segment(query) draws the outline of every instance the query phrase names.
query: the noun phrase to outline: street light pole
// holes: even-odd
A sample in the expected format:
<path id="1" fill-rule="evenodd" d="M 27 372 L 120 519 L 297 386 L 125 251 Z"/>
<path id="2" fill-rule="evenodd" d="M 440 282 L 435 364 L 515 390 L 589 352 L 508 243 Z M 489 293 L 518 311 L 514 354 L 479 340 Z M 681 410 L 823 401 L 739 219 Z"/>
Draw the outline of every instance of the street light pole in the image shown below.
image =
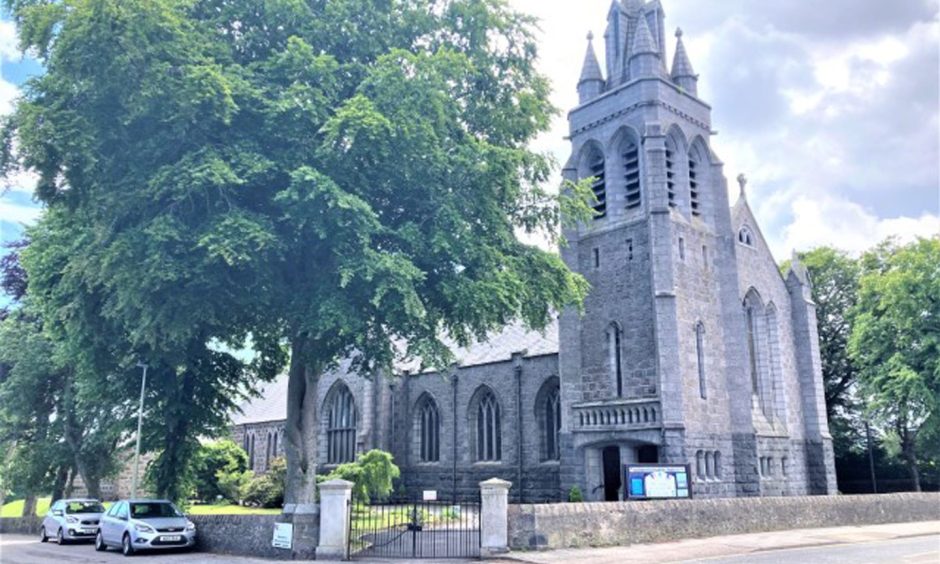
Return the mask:
<path id="1" fill-rule="evenodd" d="M 131 498 L 136 498 L 138 485 L 139 471 L 139 461 L 141 444 L 142 422 L 142 417 L 144 405 L 146 381 L 148 364 L 140 362 L 136 365 L 142 369 L 142 375 L 141 390 L 138 417 L 138 423 L 133 477 Z"/>

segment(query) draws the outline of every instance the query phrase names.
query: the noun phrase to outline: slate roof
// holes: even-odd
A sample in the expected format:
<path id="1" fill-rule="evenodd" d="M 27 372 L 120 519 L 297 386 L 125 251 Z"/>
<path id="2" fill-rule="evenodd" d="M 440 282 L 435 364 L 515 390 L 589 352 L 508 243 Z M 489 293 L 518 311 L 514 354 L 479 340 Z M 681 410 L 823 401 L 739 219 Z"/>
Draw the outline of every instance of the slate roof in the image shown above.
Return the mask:
<path id="1" fill-rule="evenodd" d="M 524 357 L 533 357 L 557 354 L 559 349 L 558 324 L 556 319 L 542 332 L 529 330 L 521 323 L 512 323 L 493 335 L 486 342 L 478 342 L 466 348 L 456 348 L 449 343 L 460 367 L 467 367 L 507 361 L 512 358 L 513 353 L 525 351 Z M 260 397 L 250 400 L 241 406 L 241 413 L 232 413 L 232 424 L 243 425 L 286 420 L 288 379 L 286 372 L 262 387 Z M 395 367 L 397 374 L 406 371 L 417 373 L 420 369 L 420 363 L 415 361 L 397 363 Z M 339 370 L 344 371 L 348 370 L 348 363 L 343 363 Z"/>

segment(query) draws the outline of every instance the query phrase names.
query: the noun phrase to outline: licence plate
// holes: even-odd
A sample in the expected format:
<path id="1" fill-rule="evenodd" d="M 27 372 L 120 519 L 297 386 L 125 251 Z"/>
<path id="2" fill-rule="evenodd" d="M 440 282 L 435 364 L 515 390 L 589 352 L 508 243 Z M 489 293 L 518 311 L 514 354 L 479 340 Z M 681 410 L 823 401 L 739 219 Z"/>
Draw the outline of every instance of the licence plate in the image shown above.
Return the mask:
<path id="1" fill-rule="evenodd" d="M 98 531 L 97 530 L 96 528 L 83 528 L 82 531 L 83 534 L 94 534 Z"/>
<path id="2" fill-rule="evenodd" d="M 166 535 L 161 537 L 161 540 L 165 542 L 177 542 L 181 540 L 181 535 Z"/>

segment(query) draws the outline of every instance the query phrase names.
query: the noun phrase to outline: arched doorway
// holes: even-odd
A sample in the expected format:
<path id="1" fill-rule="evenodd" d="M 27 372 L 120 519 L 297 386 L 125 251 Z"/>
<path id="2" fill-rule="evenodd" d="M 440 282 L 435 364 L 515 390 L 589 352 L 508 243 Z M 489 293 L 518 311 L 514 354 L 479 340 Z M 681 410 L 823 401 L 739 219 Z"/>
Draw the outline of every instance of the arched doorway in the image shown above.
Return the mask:
<path id="1" fill-rule="evenodd" d="M 619 446 L 609 446 L 604 448 L 602 452 L 604 483 L 604 497 L 605 501 L 620 501 L 620 490 L 622 483 L 620 450 Z"/>

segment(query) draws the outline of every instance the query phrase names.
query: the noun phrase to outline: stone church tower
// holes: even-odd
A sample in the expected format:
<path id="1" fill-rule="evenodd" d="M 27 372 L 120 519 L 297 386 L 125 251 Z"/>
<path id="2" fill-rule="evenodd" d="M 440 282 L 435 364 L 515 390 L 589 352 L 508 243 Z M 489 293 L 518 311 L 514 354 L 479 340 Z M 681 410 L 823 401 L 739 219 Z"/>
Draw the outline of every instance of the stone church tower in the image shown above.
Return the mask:
<path id="1" fill-rule="evenodd" d="M 729 496 L 835 492 L 835 478 L 823 396 L 814 311 L 807 278 L 798 265 L 784 282 L 747 206 L 743 176 L 739 203 L 731 210 L 722 163 L 711 149 L 711 107 L 698 97 L 697 78 L 678 30 L 671 67 L 666 61 L 664 11 L 659 1 L 613 1 L 604 38 L 606 63 L 602 71 L 590 36 L 578 90 L 580 104 L 569 113 L 572 155 L 563 172 L 569 182 L 594 177 L 596 219 L 566 233 L 570 245 L 561 252 L 569 267 L 585 276 L 592 286 L 583 314 L 564 312 L 559 325 L 559 372 L 563 405 L 561 486 L 584 486 L 586 499 L 615 499 L 622 494 L 620 465 L 630 462 L 691 463 L 697 495 Z"/>
<path id="2" fill-rule="evenodd" d="M 479 482 L 496 476 L 513 482 L 512 501 L 564 501 L 574 486 L 590 501 L 623 499 L 622 465 L 632 462 L 689 463 L 695 497 L 771 496 L 835 493 L 832 445 L 826 419 L 815 312 L 808 275 L 798 262 L 782 277 L 748 204 L 743 176 L 737 202 L 731 207 L 722 164 L 711 149 L 711 108 L 698 97 L 698 80 L 679 32 L 671 64 L 667 64 L 664 13 L 659 1 L 617 0 L 609 12 L 603 69 L 590 42 L 578 87 L 581 102 L 569 115 L 572 156 L 563 173 L 567 180 L 593 179 L 597 218 L 568 232 L 562 258 L 593 285 L 582 315 L 568 311 L 541 333 L 514 323 L 465 348 L 454 347 L 457 364 L 440 373 L 409 360 L 395 364 L 391 374 L 357 374 L 348 361 L 321 379 L 319 391 L 319 471 L 326 473 L 373 447 L 390 451 L 401 469 L 400 495 L 420 500 L 425 490 L 439 491 L 441 499 L 476 499 Z M 247 450 L 253 471 L 264 472 L 283 451 L 287 377 L 279 378 L 233 416 L 233 438 Z"/>

